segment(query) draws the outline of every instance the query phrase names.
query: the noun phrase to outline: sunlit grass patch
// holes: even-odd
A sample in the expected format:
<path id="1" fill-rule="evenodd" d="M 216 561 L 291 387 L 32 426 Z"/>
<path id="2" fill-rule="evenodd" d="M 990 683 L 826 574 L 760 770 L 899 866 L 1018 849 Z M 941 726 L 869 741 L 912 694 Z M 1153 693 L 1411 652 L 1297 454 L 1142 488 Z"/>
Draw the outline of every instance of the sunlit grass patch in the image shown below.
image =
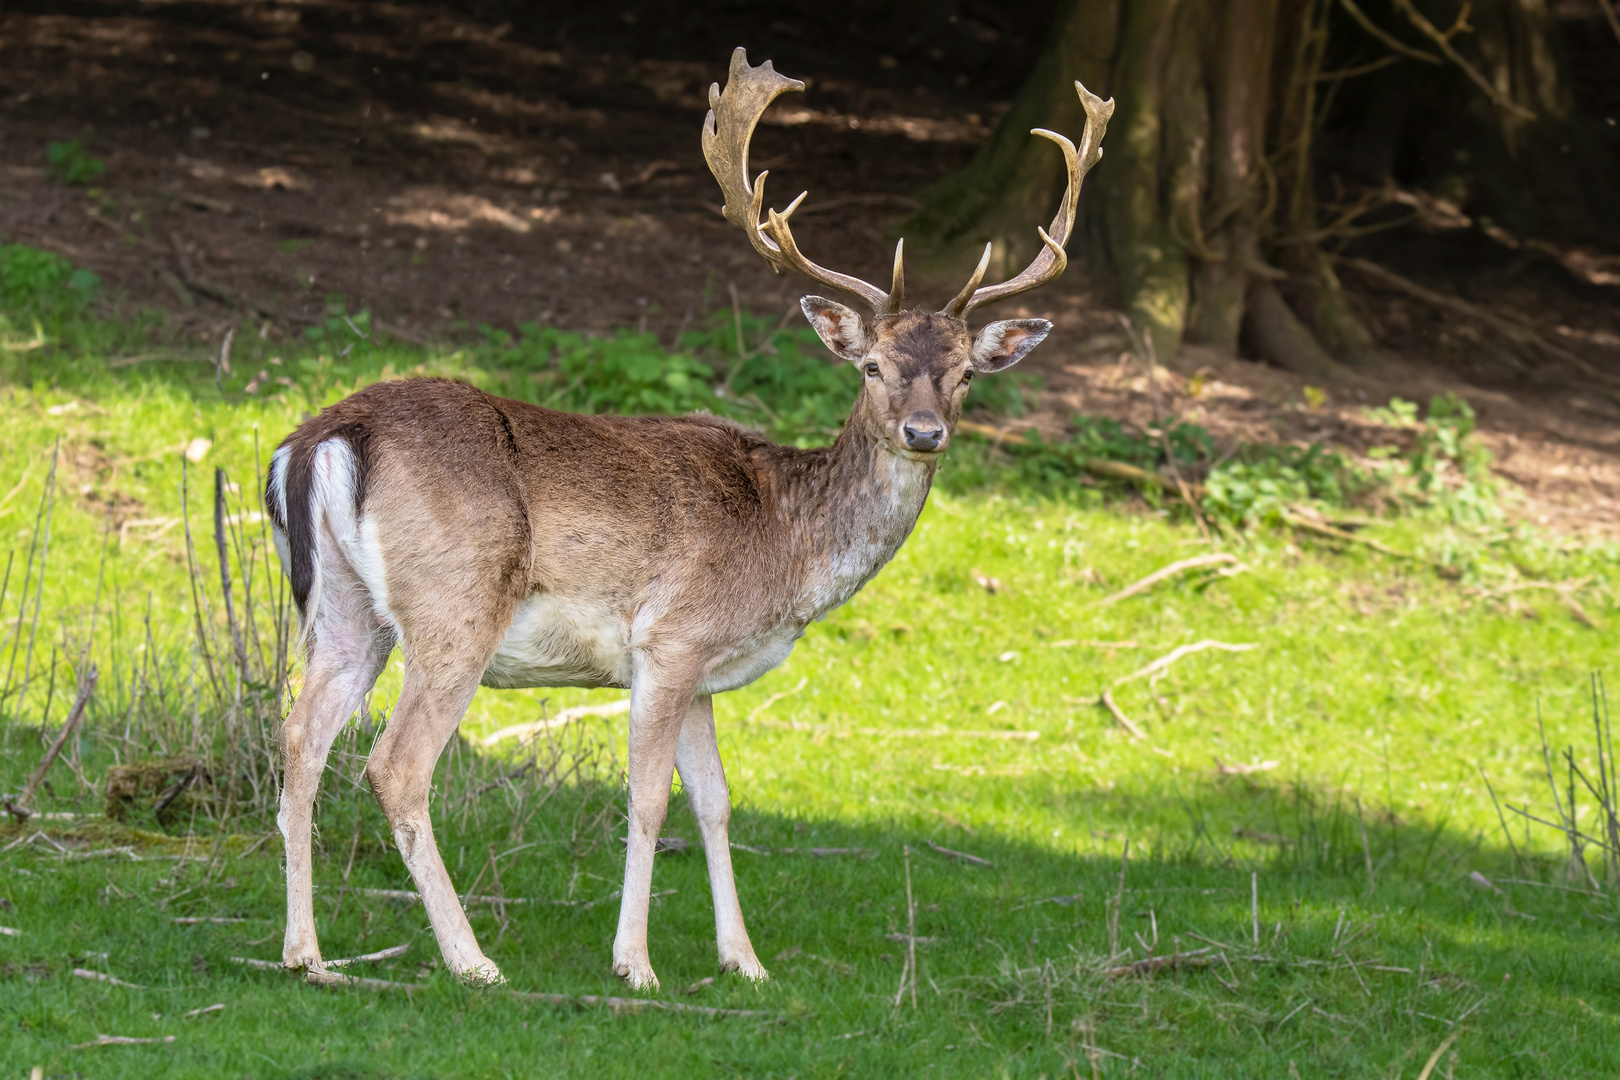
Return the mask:
<path id="1" fill-rule="evenodd" d="M 0 1070 L 97 1075 L 639 1075 L 697 1071 L 765 1075 L 1127 1075 L 1415 1075 L 1449 1038 L 1436 1075 L 1610 1075 L 1616 1070 L 1613 881 L 1572 876 L 1562 837 L 1514 818 L 1510 851 L 1481 775 L 1505 802 L 1551 812 L 1535 719 L 1591 773 L 1589 674 L 1613 659 L 1619 576 L 1614 550 L 1422 515 L 1377 522 L 1362 532 L 1415 559 L 1258 528 L 1224 541 L 1232 560 L 1188 569 L 1124 599 L 1105 602 L 1155 572 L 1209 550 L 1190 521 L 1111 490 L 1018 479 L 999 450 L 963 442 L 901 554 L 851 603 L 812 628 L 780 670 L 716 702 L 745 915 L 773 982 L 757 988 L 714 973 L 712 910 L 694 821 L 679 798 L 664 832 L 690 849 L 658 856 L 651 948 L 667 1002 L 767 1011 L 774 1021 L 566 1009 L 449 984 L 421 910 L 388 897 L 411 886 L 359 768 L 399 689 L 397 656 L 334 754 L 317 813 L 317 916 L 328 958 L 410 946 L 361 972 L 415 989 L 321 991 L 232 961 L 279 956 L 283 895 L 270 792 L 212 773 L 191 817 L 99 816 L 110 764 L 193 748 L 224 760 L 228 709 L 208 693 L 187 563 L 196 566 L 209 648 L 229 654 L 213 535 L 214 467 L 220 467 L 238 603 L 247 564 L 266 597 L 277 589 L 254 496 L 268 450 L 306 414 L 377 376 L 455 373 L 494 385 L 514 373 L 481 369 L 473 355 L 374 344 L 337 314 L 319 343 L 237 338 L 231 377 L 212 378 L 218 343 L 153 342 L 124 324 L 65 351 L 42 321 L 43 347 L 8 354 L 21 374 L 0 392 L 0 550 L 16 553 L 0 616 L 0 677 L 29 689 L 5 699 L 0 788 L 16 793 L 67 709 L 85 641 L 102 673 L 85 728 L 50 774 L 36 809 L 60 816 L 2 829 L 0 945 Z M 623 995 L 607 964 L 622 866 L 624 718 L 608 714 L 483 746 L 490 734 L 622 693 L 480 690 L 436 780 L 434 830 L 482 942 L 519 991 Z M 47 558 L 41 506 L 53 452 L 58 471 Z M 176 1041 L 72 1049 L 105 1034 Z M 163 356 L 109 369 L 105 360 L 156 349 Z M 181 501 L 182 469 L 190 492 L 191 555 Z M 915 928 L 917 978 L 902 980 Z M 134 987 L 73 975 L 75 968 L 111 975 Z M 1104 690 L 1140 738 L 1099 703 Z M 905 909 L 907 858 L 917 910 Z"/>

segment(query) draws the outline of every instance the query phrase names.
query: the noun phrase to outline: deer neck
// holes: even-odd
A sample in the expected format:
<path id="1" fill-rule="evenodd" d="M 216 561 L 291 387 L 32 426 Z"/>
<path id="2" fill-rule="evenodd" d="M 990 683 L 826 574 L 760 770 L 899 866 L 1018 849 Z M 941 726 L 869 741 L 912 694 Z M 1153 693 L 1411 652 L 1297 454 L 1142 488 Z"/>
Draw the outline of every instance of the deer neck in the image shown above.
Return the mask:
<path id="1" fill-rule="evenodd" d="M 925 504 L 937 466 L 937 460 L 914 461 L 890 450 L 858 407 L 832 447 L 819 450 L 801 475 L 804 481 L 788 511 L 803 574 L 794 614 L 807 622 L 846 602 L 891 559 L 910 533 Z"/>

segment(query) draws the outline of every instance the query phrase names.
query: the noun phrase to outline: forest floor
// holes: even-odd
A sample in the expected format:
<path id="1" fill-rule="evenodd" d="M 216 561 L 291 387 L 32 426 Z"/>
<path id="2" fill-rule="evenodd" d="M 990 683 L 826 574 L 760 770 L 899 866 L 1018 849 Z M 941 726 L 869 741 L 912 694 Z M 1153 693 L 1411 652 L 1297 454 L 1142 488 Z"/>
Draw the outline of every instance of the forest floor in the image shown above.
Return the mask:
<path id="1" fill-rule="evenodd" d="M 751 20 L 716 5 L 660 32 L 626 10 L 573 17 L 554 49 L 444 7 L 355 4 L 158 6 L 110 3 L 68 14 L 51 5 L 14 5 L 0 16 L 0 240 L 46 247 L 100 274 L 118 310 L 158 307 L 202 340 L 247 317 L 278 338 L 325 319 L 330 304 L 371 311 L 385 331 L 409 341 L 462 342 L 483 325 L 511 328 L 527 320 L 587 332 L 641 326 L 668 340 L 718 306 L 790 314 L 804 283 L 772 275 L 717 211 L 720 196 L 702 161 L 698 137 L 709 83 L 722 79 L 730 42 L 760 42 L 790 74 L 812 77 L 809 92 L 779 101 L 757 135 L 753 167 L 770 169 L 777 204 L 808 188 L 796 231 L 806 251 L 849 272 L 880 279 L 891 246 L 884 233 L 930 183 L 963 165 L 994 124 L 1034 45 L 1004 38 L 971 84 L 912 69 L 863 38 L 839 55 L 816 53 L 792 19 Z M 1342 276 L 1389 362 L 1307 392 L 1304 380 L 1270 367 L 1189 347 L 1169 361 L 1168 406 L 1226 440 L 1286 440 L 1363 451 L 1371 437 L 1362 407 L 1456 391 L 1473 405 L 1516 517 L 1574 535 L 1620 538 L 1620 258 L 1597 250 L 1542 254 L 1430 200 L 1420 200 L 1427 227 L 1353 248 L 1437 292 L 1524 321 L 1547 347 L 1515 347 L 1493 327 L 1346 268 Z M 1155 406 L 1139 368 L 1124 362 L 1116 299 L 1087 274 L 1083 249 L 1064 281 L 1011 304 L 1003 314 L 1052 316 L 1057 331 L 1026 364 L 1048 391 L 1032 423 L 1056 428 L 1075 410 L 1147 425 Z M 46 173 L 46 145 L 77 138 L 106 169 L 91 187 L 62 185 Z M 921 281 L 913 294 L 945 297 L 958 283 Z M 967 20 L 988 41 L 996 32 Z"/>

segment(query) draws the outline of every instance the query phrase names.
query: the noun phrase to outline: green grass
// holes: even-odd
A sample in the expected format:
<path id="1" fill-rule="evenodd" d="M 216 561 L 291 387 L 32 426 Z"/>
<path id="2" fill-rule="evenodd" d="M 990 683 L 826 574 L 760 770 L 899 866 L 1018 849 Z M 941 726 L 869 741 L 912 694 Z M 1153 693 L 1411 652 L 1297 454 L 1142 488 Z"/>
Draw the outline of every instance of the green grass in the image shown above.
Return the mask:
<path id="1" fill-rule="evenodd" d="M 1290 1076 L 1412 1076 L 1456 1033 L 1434 1076 L 1613 1076 L 1620 1068 L 1615 900 L 1550 887 L 1471 885 L 1468 872 L 1568 885 L 1556 834 L 1537 827 L 1508 850 L 1479 768 L 1506 801 L 1549 808 L 1534 717 L 1590 771 L 1588 673 L 1613 665 L 1620 558 L 1610 549 L 1408 516 L 1372 530 L 1384 543 L 1443 561 L 1455 576 L 1357 548 L 1339 553 L 1279 532 L 1253 532 L 1230 547 L 1248 569 L 1231 577 L 1186 577 L 1110 607 L 1097 601 L 1149 572 L 1203 550 L 1192 524 L 1074 483 L 1009 484 L 1010 464 L 964 442 L 905 549 L 853 602 L 813 627 L 783 668 L 716 703 L 733 794 L 735 842 L 776 854 L 734 853 L 745 916 L 773 980 L 760 988 L 714 973 L 712 913 L 700 854 L 659 856 L 650 948 L 666 1001 L 768 1011 L 780 1020 L 563 1009 L 455 986 L 444 974 L 423 913 L 349 891 L 334 918 L 351 847 L 353 888 L 410 888 L 379 811 L 357 780 L 370 729 L 351 728 L 318 809 L 317 916 L 328 958 L 409 942 L 409 954 L 366 973 L 424 986 L 412 994 L 319 990 L 230 960 L 279 957 L 283 895 L 276 840 L 222 844 L 201 828 L 191 850 L 96 820 L 46 825 L 65 844 L 88 852 L 131 843 L 134 856 L 62 857 L 43 840 L 0 854 L 0 923 L 23 931 L 0 939 L 0 1075 L 278 1076 L 1090 1076 L 1094 1044 L 1098 1075 Z M 99 323 L 62 308 L 53 319 L 12 318 L 0 412 L 1 549 L 26 554 L 53 444 L 62 461 L 35 665 L 80 640 L 99 576 L 106 501 L 140 522 L 179 517 L 180 446 L 200 437 L 252 503 L 254 465 L 303 414 L 384 372 L 445 371 L 508 387 L 517 377 L 478 352 L 432 353 L 342 339 L 282 344 L 242 332 L 222 394 L 205 364 L 154 361 L 108 370 L 105 359 L 159 351 L 194 359 L 212 347 L 172 342 L 154 322 Z M 456 884 L 467 889 L 496 850 L 506 896 L 604 899 L 621 877 L 623 719 L 585 721 L 574 734 L 584 767 L 564 782 L 544 768 L 464 802 L 512 761 L 475 757 L 464 742 L 442 766 L 435 827 Z M 148 594 L 159 661 L 183 680 L 193 639 L 182 529 L 157 523 L 111 534 L 96 652 L 105 674 L 77 751 L 95 784 L 121 742 Z M 623 995 L 607 971 L 617 905 L 512 907 L 504 933 L 488 906 L 473 905 L 474 929 L 517 990 Z M 462 730 L 470 738 L 611 692 L 480 690 Z M 37 760 L 46 685 L 37 670 L 25 700 L 5 703 L 0 786 L 14 792 Z M 1109 904 L 1121 895 L 1116 964 L 1142 958 L 1157 926 L 1158 954 L 1222 943 L 1224 960 L 1143 977 L 1109 978 Z M 921 947 L 916 1009 L 900 986 L 908 846 Z M 1208 638 L 1256 649 L 1189 654 L 1158 680 L 1116 681 L 1176 647 Z M 42 810 L 90 812 L 99 804 L 58 764 Z M 1505 591 L 1511 583 L 1581 579 L 1586 626 L 1549 590 Z M 1148 738 L 1132 742 L 1094 702 L 1107 687 Z M 260 370 L 289 372 L 290 386 L 247 398 L 241 387 Z M 101 1034 L 176 1039 L 172 1044 L 69 1048 Z M 696 825 L 678 796 L 664 833 L 697 841 Z M 392 664 L 371 705 L 385 715 L 399 684 Z M 75 966 L 109 972 L 142 990 L 73 978 Z M 945 859 L 927 841 L 992 860 L 983 868 Z M 781 854 L 813 846 L 866 849 L 867 857 Z M 242 923 L 176 925 L 174 917 L 241 917 Z M 248 835 L 270 827 L 250 814 L 229 826 Z M 1277 765 L 1223 776 L 1216 762 Z M 17 619 L 17 580 L 0 615 Z M 64 714 L 62 673 L 51 718 Z"/>

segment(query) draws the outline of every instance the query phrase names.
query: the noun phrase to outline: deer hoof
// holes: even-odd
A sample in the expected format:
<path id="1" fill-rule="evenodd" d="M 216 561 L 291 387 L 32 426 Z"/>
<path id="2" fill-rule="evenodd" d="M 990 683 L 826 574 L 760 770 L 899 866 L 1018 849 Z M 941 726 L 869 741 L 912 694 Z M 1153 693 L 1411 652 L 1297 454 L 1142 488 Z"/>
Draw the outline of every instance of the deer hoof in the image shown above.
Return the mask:
<path id="1" fill-rule="evenodd" d="M 507 980 L 494 964 L 487 962 L 458 973 L 458 977 L 463 984 L 469 987 L 476 988 L 486 987 L 506 984 Z"/>
<path id="2" fill-rule="evenodd" d="M 323 964 L 320 954 L 318 950 L 285 950 L 282 963 L 288 971 L 300 972 L 322 970 Z"/>
<path id="3" fill-rule="evenodd" d="M 632 990 L 643 991 L 656 991 L 661 985 L 647 960 L 617 962 L 614 966 L 614 973 L 625 980 Z"/>
<path id="4" fill-rule="evenodd" d="M 767 981 L 770 977 L 768 972 L 751 950 L 742 956 L 721 960 L 721 972 L 734 972 L 754 982 L 760 982 Z"/>

